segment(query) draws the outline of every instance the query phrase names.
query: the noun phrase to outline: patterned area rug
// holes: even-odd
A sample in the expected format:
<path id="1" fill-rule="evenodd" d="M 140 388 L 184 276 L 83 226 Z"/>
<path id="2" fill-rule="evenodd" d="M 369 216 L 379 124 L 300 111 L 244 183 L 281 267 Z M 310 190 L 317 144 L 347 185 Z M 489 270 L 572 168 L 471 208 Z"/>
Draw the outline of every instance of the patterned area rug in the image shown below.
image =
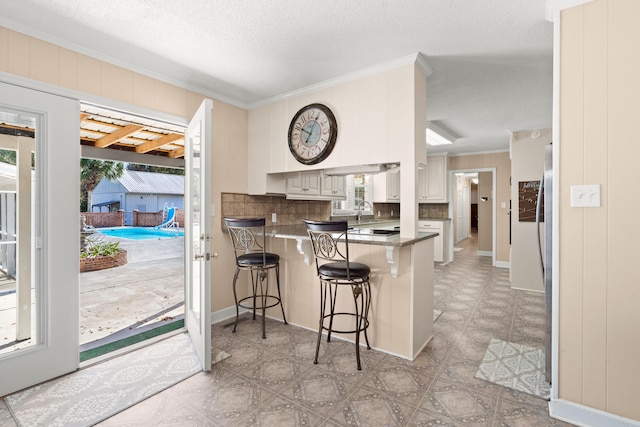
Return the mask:
<path id="1" fill-rule="evenodd" d="M 12 414 L 21 426 L 88 426 L 93 425 L 201 371 L 201 366 L 188 335 L 183 333 L 152 345 L 42 384 L 30 388 L 6 397 L 5 401 Z M 211 357 L 215 363 L 230 356 L 226 353 L 218 352 Z"/>
<path id="2" fill-rule="evenodd" d="M 545 360 L 543 350 L 512 343 L 498 339 L 492 338 L 478 370 L 474 377 L 484 380 L 543 398 L 548 400 L 550 396 L 550 386 L 545 379 Z"/>

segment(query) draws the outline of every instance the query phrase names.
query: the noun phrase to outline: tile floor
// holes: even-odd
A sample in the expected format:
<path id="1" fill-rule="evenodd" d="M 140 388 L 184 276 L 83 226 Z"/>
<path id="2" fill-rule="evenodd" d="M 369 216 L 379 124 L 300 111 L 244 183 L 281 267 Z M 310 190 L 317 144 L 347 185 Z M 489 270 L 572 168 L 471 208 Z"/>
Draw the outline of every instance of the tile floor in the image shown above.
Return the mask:
<path id="1" fill-rule="evenodd" d="M 230 353 L 231 357 L 216 365 L 210 373 L 200 373 L 99 424 L 105 426 L 344 426 L 562 426 L 570 425 L 548 417 L 546 400 L 511 390 L 473 377 L 492 337 L 536 347 L 543 347 L 543 295 L 510 290 L 508 270 L 491 267 L 491 258 L 477 256 L 476 239 L 470 238 L 461 245 L 464 249 L 456 253 L 456 262 L 445 266 L 437 265 L 435 271 L 435 308 L 444 312 L 434 325 L 434 339 L 415 361 L 411 362 L 376 351 L 362 350 L 363 371 L 356 371 L 353 345 L 342 341 L 323 342 L 319 365 L 312 364 L 316 337 L 314 332 L 268 320 L 266 341 L 259 337 L 259 322 L 241 321 L 237 334 L 232 334 L 226 322 L 214 326 L 214 346 Z M 0 405 L 0 425 L 13 425 L 4 405 Z"/>

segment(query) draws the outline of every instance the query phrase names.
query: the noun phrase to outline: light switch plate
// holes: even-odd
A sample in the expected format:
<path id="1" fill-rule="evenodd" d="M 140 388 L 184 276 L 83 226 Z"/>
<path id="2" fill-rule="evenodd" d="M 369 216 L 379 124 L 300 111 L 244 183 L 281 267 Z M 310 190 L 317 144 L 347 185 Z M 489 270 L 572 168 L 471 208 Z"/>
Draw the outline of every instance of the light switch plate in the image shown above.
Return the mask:
<path id="1" fill-rule="evenodd" d="M 575 185 L 571 187 L 571 207 L 600 207 L 600 185 Z"/>

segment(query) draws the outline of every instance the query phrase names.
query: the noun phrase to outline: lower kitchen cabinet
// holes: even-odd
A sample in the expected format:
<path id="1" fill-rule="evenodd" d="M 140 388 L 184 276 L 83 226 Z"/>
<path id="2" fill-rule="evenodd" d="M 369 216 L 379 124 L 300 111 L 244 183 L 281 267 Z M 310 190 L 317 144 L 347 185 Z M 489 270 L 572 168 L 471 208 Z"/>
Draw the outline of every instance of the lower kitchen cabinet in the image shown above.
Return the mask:
<path id="1" fill-rule="evenodd" d="M 436 262 L 449 263 L 449 242 L 450 220 L 418 220 L 418 231 L 427 232 L 434 232 L 440 234 L 434 240 L 434 261 Z"/>

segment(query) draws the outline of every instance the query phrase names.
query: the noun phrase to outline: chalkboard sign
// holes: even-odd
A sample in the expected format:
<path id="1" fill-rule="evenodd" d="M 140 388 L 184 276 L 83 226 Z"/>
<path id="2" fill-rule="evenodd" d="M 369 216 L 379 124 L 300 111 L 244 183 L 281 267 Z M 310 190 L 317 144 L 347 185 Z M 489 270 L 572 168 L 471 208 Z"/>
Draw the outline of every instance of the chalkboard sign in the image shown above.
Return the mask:
<path id="1" fill-rule="evenodd" d="M 538 196 L 538 192 L 540 185 L 540 181 L 520 181 L 518 185 L 518 197 L 519 201 L 518 208 L 520 222 L 535 222 L 536 214 L 536 207 Z M 544 198 L 542 198 L 541 203 L 540 218 L 542 223 L 544 220 Z"/>

